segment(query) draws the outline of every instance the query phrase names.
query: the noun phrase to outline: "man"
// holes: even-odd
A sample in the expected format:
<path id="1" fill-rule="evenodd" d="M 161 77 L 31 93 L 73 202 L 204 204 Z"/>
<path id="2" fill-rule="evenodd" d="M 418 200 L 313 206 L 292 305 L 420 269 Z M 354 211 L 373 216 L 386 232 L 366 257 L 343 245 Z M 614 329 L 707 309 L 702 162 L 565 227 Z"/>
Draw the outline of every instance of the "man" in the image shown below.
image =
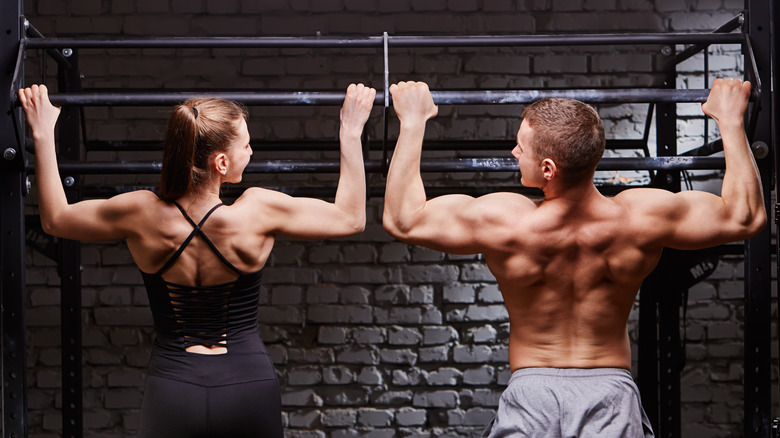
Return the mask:
<path id="1" fill-rule="evenodd" d="M 513 373 L 500 400 L 495 418 L 484 436 L 574 436 L 635 437 L 653 436 L 630 373 L 631 357 L 626 321 L 641 283 L 658 262 L 663 248 L 696 249 L 747 239 L 765 227 L 766 217 L 759 175 L 745 135 L 744 116 L 750 92 L 750 82 L 717 79 L 702 110 L 717 121 L 722 137 L 726 163 L 721 196 L 699 191 L 672 192 L 643 188 L 629 189 L 612 198 L 602 196 L 593 183 L 594 170 L 604 150 L 604 131 L 597 113 L 589 105 L 570 99 L 544 99 L 526 107 L 512 154 L 518 161 L 523 185 L 542 189 L 545 198 L 538 203 L 516 193 L 495 193 L 476 198 L 464 195 L 449 195 L 427 200 L 419 169 L 422 144 L 426 121 L 438 113 L 425 83 L 402 82 L 389 87 L 400 123 L 400 132 L 387 178 L 383 222 L 388 233 L 403 241 L 450 253 L 482 253 L 502 292 L 510 320 L 509 361 Z"/>

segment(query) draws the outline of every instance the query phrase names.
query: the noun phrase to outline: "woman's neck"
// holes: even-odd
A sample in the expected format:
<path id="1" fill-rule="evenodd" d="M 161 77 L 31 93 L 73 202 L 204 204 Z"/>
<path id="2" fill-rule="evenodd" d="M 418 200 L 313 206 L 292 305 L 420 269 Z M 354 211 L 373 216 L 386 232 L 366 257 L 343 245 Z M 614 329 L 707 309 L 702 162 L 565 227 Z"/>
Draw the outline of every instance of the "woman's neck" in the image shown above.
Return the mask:
<path id="1" fill-rule="evenodd" d="M 204 207 L 210 207 L 221 202 L 220 193 L 220 188 L 219 184 L 210 184 L 204 183 L 190 189 L 181 197 L 176 201 L 186 210 L 192 210 Z"/>

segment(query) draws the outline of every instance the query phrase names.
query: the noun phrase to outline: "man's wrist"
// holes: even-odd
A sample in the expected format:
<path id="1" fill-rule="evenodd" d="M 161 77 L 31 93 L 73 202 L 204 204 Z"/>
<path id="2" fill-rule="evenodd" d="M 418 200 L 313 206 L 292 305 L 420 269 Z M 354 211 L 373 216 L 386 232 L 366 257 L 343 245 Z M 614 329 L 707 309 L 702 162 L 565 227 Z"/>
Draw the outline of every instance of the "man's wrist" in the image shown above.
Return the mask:
<path id="1" fill-rule="evenodd" d="M 417 129 L 421 128 L 424 129 L 427 122 L 427 120 L 421 119 L 407 119 L 400 121 L 400 126 L 405 129 Z"/>

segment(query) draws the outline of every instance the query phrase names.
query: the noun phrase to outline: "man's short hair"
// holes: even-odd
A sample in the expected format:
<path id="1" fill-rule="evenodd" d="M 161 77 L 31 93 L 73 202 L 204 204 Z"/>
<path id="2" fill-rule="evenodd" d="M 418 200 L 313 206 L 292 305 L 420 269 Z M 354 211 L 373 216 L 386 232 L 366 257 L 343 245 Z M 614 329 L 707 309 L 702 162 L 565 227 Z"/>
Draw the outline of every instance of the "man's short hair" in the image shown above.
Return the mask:
<path id="1" fill-rule="evenodd" d="M 605 146 L 605 134 L 599 115 L 591 106 L 577 100 L 565 98 L 546 98 L 535 102 L 525 108 L 522 115 L 533 130 L 532 143 L 538 159 L 551 158 L 562 171 L 563 179 L 579 180 L 583 178 L 592 178 L 595 168 L 604 152 Z"/>

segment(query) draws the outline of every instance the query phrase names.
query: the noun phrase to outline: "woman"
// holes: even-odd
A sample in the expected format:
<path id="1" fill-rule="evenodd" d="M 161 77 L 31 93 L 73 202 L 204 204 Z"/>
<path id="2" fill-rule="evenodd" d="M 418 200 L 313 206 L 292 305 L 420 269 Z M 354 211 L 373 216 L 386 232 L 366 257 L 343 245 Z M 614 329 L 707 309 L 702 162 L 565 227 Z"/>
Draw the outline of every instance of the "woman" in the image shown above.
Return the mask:
<path id="1" fill-rule="evenodd" d="M 68 239 L 99 241 L 123 238 L 143 276 L 155 322 L 156 339 L 150 363 L 139 427 L 140 437 L 282 437 L 280 390 L 271 361 L 257 331 L 257 312 L 262 270 L 269 256 L 276 235 L 307 239 L 330 238 L 357 234 L 365 228 L 365 180 L 360 137 L 374 102 L 375 89 L 353 84 L 349 86 L 340 114 L 341 173 L 334 203 L 290 196 L 261 188 L 248 188 L 232 205 L 224 206 L 219 198 L 222 182 L 239 183 L 252 154 L 245 110 L 234 102 L 211 98 L 191 99 L 175 108 L 168 122 L 159 196 L 149 191 L 134 191 L 103 200 L 88 200 L 69 205 L 58 173 L 53 132 L 60 110 L 49 102 L 46 86 L 33 86 L 18 91 L 35 142 L 39 207 L 42 226 L 48 234 Z"/>

